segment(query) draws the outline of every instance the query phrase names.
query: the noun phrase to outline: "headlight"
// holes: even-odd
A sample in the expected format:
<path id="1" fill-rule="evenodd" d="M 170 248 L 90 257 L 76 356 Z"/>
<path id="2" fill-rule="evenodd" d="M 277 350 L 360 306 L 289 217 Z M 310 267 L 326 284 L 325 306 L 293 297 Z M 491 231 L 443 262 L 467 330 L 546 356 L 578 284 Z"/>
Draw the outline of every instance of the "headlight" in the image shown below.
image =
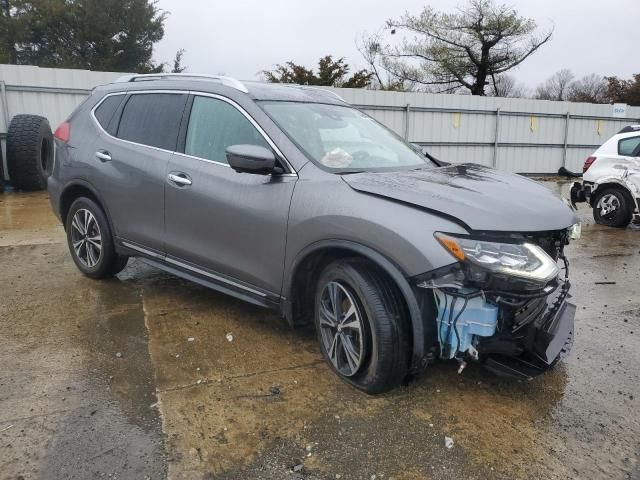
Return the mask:
<path id="1" fill-rule="evenodd" d="M 438 232 L 434 235 L 440 243 L 459 261 L 469 263 L 488 271 L 543 283 L 547 283 L 558 275 L 559 269 L 555 261 L 539 246 L 529 243 L 500 243 L 474 239 L 467 237 L 456 237 Z"/>
<path id="2" fill-rule="evenodd" d="M 579 240 L 581 237 L 581 223 L 579 222 L 570 227 L 569 230 L 569 238 L 572 240 Z"/>

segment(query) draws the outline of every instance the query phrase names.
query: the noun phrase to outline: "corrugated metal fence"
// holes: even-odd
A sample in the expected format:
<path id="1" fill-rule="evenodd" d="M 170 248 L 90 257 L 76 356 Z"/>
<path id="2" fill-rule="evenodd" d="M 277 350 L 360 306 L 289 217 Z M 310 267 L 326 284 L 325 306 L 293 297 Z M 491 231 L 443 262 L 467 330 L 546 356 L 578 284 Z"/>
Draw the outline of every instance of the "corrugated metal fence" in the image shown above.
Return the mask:
<path id="1" fill-rule="evenodd" d="M 562 164 L 572 170 L 579 170 L 586 157 L 625 125 L 640 123 L 640 107 L 626 107 L 624 118 L 614 117 L 612 106 L 535 100 L 483 97 L 460 95 L 390 92 L 349 89 L 332 89 L 350 103 L 359 107 L 410 141 L 422 145 L 435 156 L 451 162 L 472 162 L 494 166 L 503 170 L 524 173 L 554 173 Z M 17 113 L 30 113 L 43 115 L 48 118 L 54 128 L 82 101 L 94 86 L 112 81 L 123 73 L 40 68 L 28 66 L 0 65 L 0 136 L 4 139 L 10 118 Z"/>
<path id="2" fill-rule="evenodd" d="M 388 92 L 350 89 L 333 89 L 350 103 L 356 105 L 410 141 L 421 145 L 436 157 L 452 162 L 474 162 L 513 172 L 528 173 L 554 173 L 563 165 L 572 170 L 580 170 L 586 157 L 625 125 L 640 123 L 640 107 L 626 107 L 626 118 L 613 117 L 613 106 L 551 101 L 438 94 Z"/>
<path id="3" fill-rule="evenodd" d="M 68 116 L 79 103 L 83 101 L 96 85 L 108 83 L 124 74 L 113 72 L 94 72 L 83 70 L 41 68 L 30 66 L 0 65 L 0 138 L 2 147 L 3 171 L 6 172 L 6 135 L 10 120 L 14 115 L 24 113 L 35 114 L 45 116 L 49 121 L 53 130 Z"/>

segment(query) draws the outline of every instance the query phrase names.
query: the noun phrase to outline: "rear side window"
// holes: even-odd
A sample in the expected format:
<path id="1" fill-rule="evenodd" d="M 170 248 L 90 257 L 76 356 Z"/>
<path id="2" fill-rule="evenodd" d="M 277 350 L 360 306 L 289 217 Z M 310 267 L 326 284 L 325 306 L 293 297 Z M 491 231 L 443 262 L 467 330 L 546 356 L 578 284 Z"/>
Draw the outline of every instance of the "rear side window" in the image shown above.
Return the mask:
<path id="1" fill-rule="evenodd" d="M 638 152 L 638 148 L 640 147 L 640 136 L 634 137 L 623 139 L 618 142 L 618 154 L 625 156 L 637 156 Z"/>
<path id="2" fill-rule="evenodd" d="M 106 98 L 95 111 L 95 117 L 104 130 L 113 135 L 114 134 L 113 127 L 109 129 L 110 122 L 125 96 L 123 95 L 114 95 Z"/>
<path id="3" fill-rule="evenodd" d="M 238 110 L 227 102 L 209 97 L 195 96 L 192 106 L 185 144 L 185 153 L 194 156 L 227 164 L 226 155 L 226 148 L 232 145 L 246 144 L 271 148 L 264 138 L 248 119 Z"/>
<path id="4" fill-rule="evenodd" d="M 151 93 L 147 94 L 133 94 L 125 105 L 120 121 L 117 134 L 118 138 L 141 144 L 173 151 L 175 150 L 181 120 L 187 97 L 186 94 Z"/>

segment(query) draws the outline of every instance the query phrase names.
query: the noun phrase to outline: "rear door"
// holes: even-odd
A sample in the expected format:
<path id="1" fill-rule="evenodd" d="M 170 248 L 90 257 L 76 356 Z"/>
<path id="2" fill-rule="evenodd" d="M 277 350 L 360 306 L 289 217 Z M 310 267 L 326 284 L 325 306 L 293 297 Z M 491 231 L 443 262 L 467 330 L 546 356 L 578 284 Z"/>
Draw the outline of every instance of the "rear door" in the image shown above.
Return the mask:
<path id="1" fill-rule="evenodd" d="M 626 180 L 635 186 L 635 189 L 628 185 L 630 192 L 636 199 L 636 201 L 640 202 L 640 195 L 634 194 L 634 192 L 640 191 L 640 135 L 638 135 L 622 139 L 618 143 L 618 152 L 619 154 L 628 158 L 631 164 L 628 168 Z"/>
<path id="2" fill-rule="evenodd" d="M 96 142 L 95 158 L 96 166 L 92 181 L 105 200 L 117 236 L 131 247 L 163 252 L 164 220 L 164 193 L 167 164 L 176 147 L 181 120 L 188 97 L 188 93 L 172 92 L 133 92 L 122 97 L 117 105 L 107 96 L 94 111 L 94 116 L 103 129 Z"/>
<path id="3" fill-rule="evenodd" d="M 273 150 L 278 156 L 276 147 L 246 112 L 229 99 L 214 95 L 194 95 L 185 129 L 182 152 L 172 156 L 169 165 L 167 183 L 165 199 L 167 261 L 189 268 L 234 288 L 269 298 L 269 293 L 278 296 L 281 287 L 289 207 L 297 174 L 291 172 L 283 175 L 260 175 L 235 172 L 226 162 L 225 149 L 231 145 L 244 144 L 260 145 Z M 174 182 L 175 176 L 187 179 L 181 183 Z"/>
<path id="4" fill-rule="evenodd" d="M 618 141 L 618 153 L 620 156 L 629 157 L 635 160 L 640 154 L 640 135 L 624 138 Z"/>

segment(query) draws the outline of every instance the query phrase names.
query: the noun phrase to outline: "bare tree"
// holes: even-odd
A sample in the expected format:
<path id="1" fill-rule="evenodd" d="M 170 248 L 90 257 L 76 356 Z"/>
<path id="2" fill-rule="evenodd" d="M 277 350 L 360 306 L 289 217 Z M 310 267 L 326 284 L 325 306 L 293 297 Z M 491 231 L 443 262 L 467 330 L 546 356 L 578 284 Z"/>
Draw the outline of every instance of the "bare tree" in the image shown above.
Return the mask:
<path id="1" fill-rule="evenodd" d="M 626 103 L 632 106 L 640 106 L 640 74 L 634 74 L 631 79 L 627 80 L 618 78 L 614 76 L 605 78 L 607 82 L 607 91 L 608 101 L 612 103 Z"/>
<path id="2" fill-rule="evenodd" d="M 569 92 L 567 99 L 574 102 L 593 103 L 608 103 L 608 86 L 607 82 L 603 76 L 595 74 L 590 74 L 575 81 L 570 85 Z"/>
<path id="3" fill-rule="evenodd" d="M 371 35 L 364 34 L 359 41 L 356 41 L 356 45 L 363 58 L 367 64 L 368 70 L 371 74 L 370 86 L 375 89 L 393 91 L 410 91 L 415 89 L 415 82 L 395 76 L 383 66 L 382 39 L 383 35 L 380 31 L 375 34 Z"/>
<path id="4" fill-rule="evenodd" d="M 535 99 L 562 101 L 567 100 L 570 92 L 570 87 L 574 80 L 575 76 L 569 69 L 563 69 L 557 72 L 536 88 L 534 95 Z"/>
<path id="5" fill-rule="evenodd" d="M 499 76 L 515 68 L 551 39 L 552 29 L 538 35 L 535 21 L 518 15 L 511 7 L 496 4 L 493 0 L 468 0 L 467 4 L 453 13 L 439 12 L 428 6 L 418 15 L 406 14 L 396 20 L 389 20 L 386 25 L 390 33 L 405 32 L 411 36 L 394 45 L 384 44 L 374 37 L 369 43 L 379 60 L 379 68 L 386 70 L 394 78 L 403 82 L 412 82 L 421 87 L 428 86 L 432 91 L 451 92 L 461 89 L 476 95 L 485 95 L 485 89 L 493 76 Z"/>
<path id="6" fill-rule="evenodd" d="M 536 88 L 533 98 L 540 99 L 558 101 L 567 101 L 589 103 L 608 103 L 610 100 L 610 90 L 607 78 L 596 74 L 590 74 L 576 80 L 574 74 L 568 69 L 564 69 L 557 72 Z"/>
<path id="7" fill-rule="evenodd" d="M 512 75 L 503 75 L 496 77 L 495 75 L 492 79 L 492 87 L 489 94 L 492 96 L 500 97 L 519 98 L 527 98 L 529 95 L 529 89 L 524 85 L 520 83 Z"/>

